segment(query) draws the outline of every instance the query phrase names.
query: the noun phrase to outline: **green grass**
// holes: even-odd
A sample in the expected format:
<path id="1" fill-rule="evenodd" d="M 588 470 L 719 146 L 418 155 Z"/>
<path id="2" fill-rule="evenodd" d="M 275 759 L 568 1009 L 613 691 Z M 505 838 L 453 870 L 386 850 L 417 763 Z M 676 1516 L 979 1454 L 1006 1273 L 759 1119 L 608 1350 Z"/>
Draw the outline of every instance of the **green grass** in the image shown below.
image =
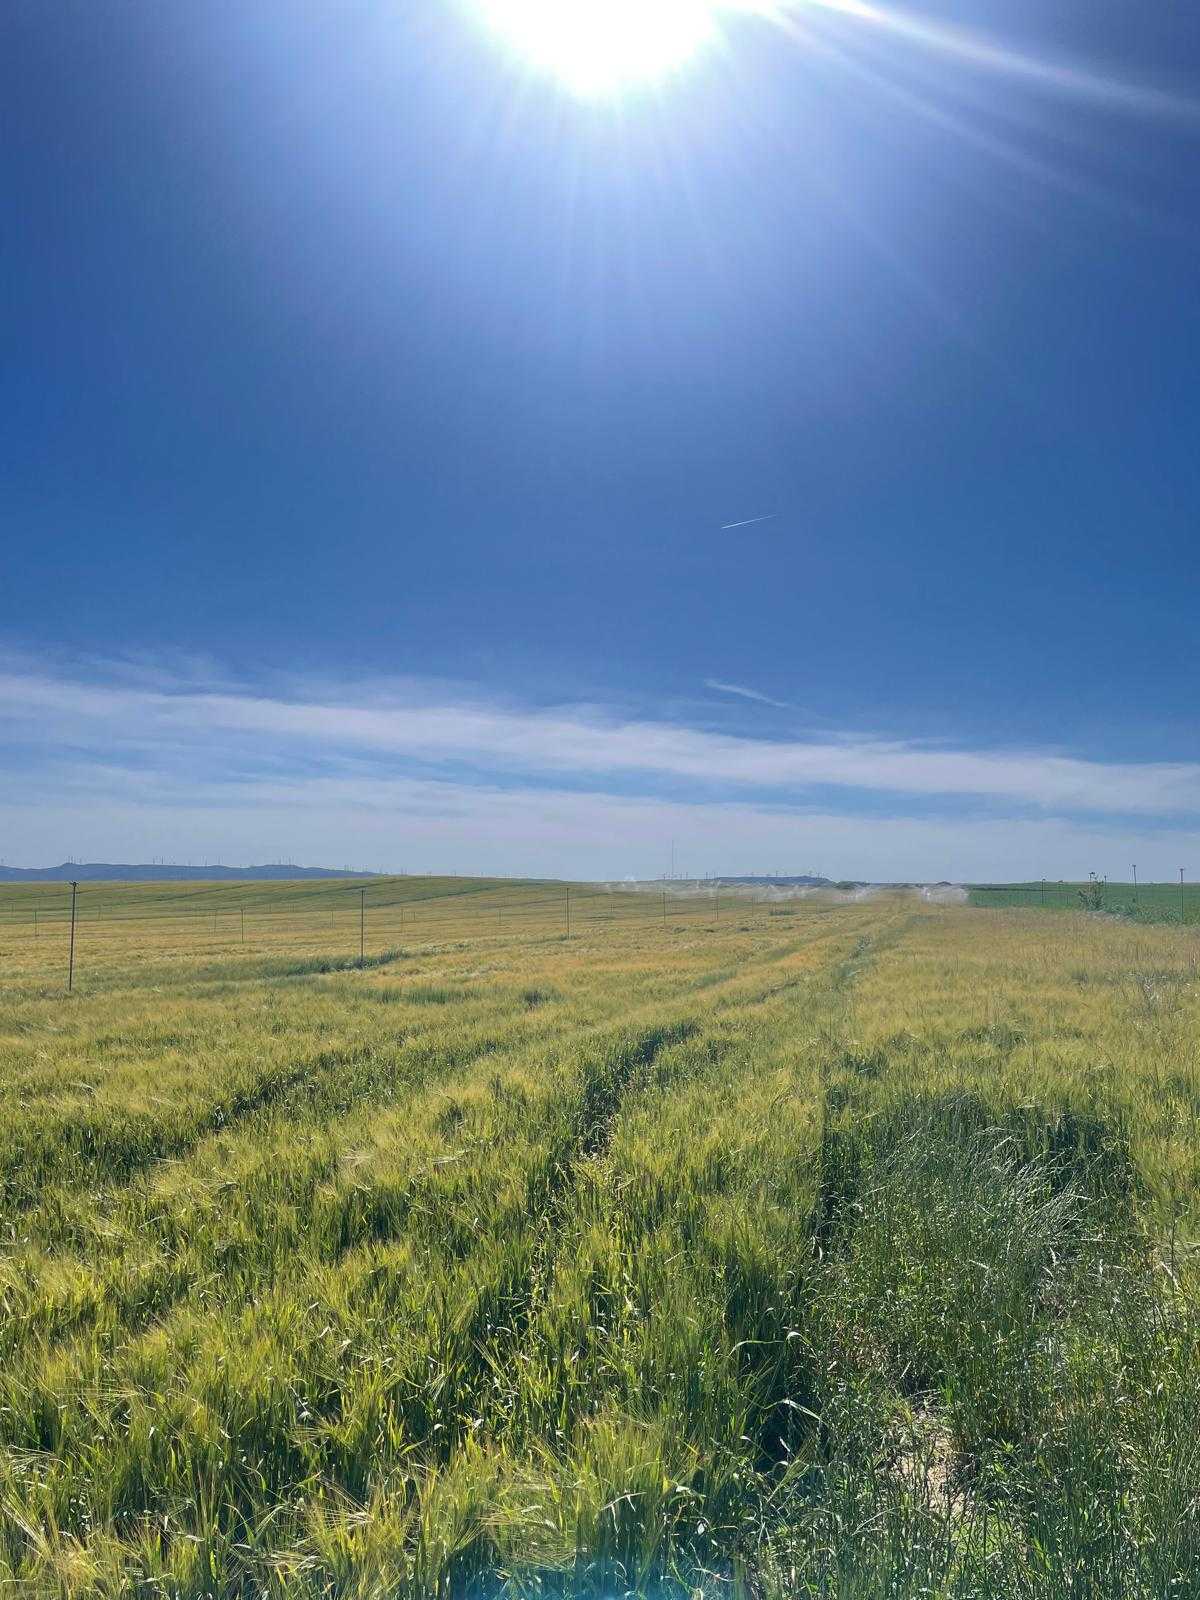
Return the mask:
<path id="1" fill-rule="evenodd" d="M 1200 923 L 1200 884 L 1184 884 L 1182 898 L 1179 883 L 1102 883 L 1098 896 L 1088 882 L 1035 881 L 1027 883 L 970 886 L 969 903 L 982 908 L 997 909 L 1023 907 L 1054 910 L 1097 909 L 1137 921 L 1193 924 Z"/>
<path id="2" fill-rule="evenodd" d="M 1200 1335 L 1193 1256 L 1200 1214 L 1197 962 L 1190 931 L 1075 915 L 930 907 L 902 897 L 845 905 L 806 901 L 784 922 L 746 900 L 730 908 L 574 891 L 572 938 L 565 938 L 565 886 L 392 879 L 380 886 L 368 966 L 357 967 L 357 930 L 308 885 L 257 901 L 256 937 L 241 943 L 237 884 L 213 928 L 142 886 L 104 889 L 107 916 L 80 926 L 78 991 L 63 993 L 64 926 L 0 921 L 0 1580 L 20 1596 L 325 1597 L 674 1594 L 868 1597 L 1159 1596 L 1194 1594 L 1200 1548 Z"/>

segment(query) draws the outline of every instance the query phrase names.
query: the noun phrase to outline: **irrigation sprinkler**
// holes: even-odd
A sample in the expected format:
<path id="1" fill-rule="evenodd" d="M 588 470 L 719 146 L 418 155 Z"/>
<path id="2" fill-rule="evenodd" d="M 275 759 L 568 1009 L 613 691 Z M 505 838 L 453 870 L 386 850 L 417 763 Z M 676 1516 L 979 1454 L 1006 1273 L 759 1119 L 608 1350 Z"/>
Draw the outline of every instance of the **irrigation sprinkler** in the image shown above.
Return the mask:
<path id="1" fill-rule="evenodd" d="M 76 920 L 77 881 L 71 881 L 71 887 L 72 891 L 69 954 L 68 993 L 73 992 L 73 976 Z"/>

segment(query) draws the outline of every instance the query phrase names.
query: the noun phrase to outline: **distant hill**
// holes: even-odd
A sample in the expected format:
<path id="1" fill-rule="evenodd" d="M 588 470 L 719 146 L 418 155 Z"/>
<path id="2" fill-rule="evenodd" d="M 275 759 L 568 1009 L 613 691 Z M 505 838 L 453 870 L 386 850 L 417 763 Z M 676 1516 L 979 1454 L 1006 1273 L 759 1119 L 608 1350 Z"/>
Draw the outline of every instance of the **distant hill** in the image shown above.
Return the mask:
<path id="1" fill-rule="evenodd" d="M 746 876 L 723 876 L 718 881 L 723 884 L 734 885 L 752 885 L 782 887 L 832 887 L 832 880 L 819 876 L 807 875 L 785 876 L 768 876 L 748 875 Z"/>
<path id="2" fill-rule="evenodd" d="M 237 881 L 373 878 L 379 874 L 338 869 L 275 864 L 249 867 L 207 866 L 202 867 L 150 864 L 64 863 L 58 866 L 43 868 L 21 868 L 0 866 L 0 881 L 106 881 L 110 882 Z"/>

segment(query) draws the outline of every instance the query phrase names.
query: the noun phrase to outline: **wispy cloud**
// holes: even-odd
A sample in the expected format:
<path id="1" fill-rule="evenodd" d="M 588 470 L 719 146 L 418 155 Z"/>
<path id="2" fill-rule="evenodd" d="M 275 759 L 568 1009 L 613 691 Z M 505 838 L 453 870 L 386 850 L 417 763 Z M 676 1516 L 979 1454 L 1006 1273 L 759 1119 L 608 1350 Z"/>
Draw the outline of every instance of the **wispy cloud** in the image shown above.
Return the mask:
<path id="1" fill-rule="evenodd" d="M 1102 763 L 1047 751 L 932 748 L 909 741 L 847 735 L 806 740 L 736 736 L 664 721 L 622 718 L 579 707 L 515 708 L 477 699 L 420 697 L 412 688 L 328 691 L 319 699 L 255 692 L 209 692 L 184 685 L 172 692 L 111 682 L 11 673 L 0 676 L 0 733 L 27 745 L 146 755 L 192 752 L 206 757 L 308 761 L 353 755 L 389 763 L 468 766 L 482 774 L 701 783 L 711 789 L 777 791 L 795 802 L 822 788 L 927 798 L 964 799 L 1085 813 L 1200 814 L 1200 763 Z"/>
<path id="2" fill-rule="evenodd" d="M 780 865 L 840 878 L 983 881 L 1050 875 L 1077 879 L 1137 858 L 1145 878 L 1168 876 L 1176 859 L 1200 860 L 1200 829 L 1171 830 L 1150 847 L 1132 828 L 1054 818 L 1024 820 L 887 816 L 867 819 L 827 809 L 805 810 L 734 802 L 700 803 L 554 788 L 508 787 L 360 774 L 222 781 L 167 780 L 118 769 L 58 771 L 29 798 L 0 800 L 0 821 L 10 861 L 43 866 L 67 856 L 94 860 L 206 859 L 238 865 L 282 858 L 314 864 L 592 878 L 655 876 L 666 868 L 670 840 L 677 840 L 679 864 L 690 873 L 771 871 Z"/>
<path id="3" fill-rule="evenodd" d="M 0 676 L 0 768 L 21 782 L 4 782 L 0 816 L 7 859 L 39 860 L 53 837 L 76 853 L 110 854 L 151 829 L 154 853 L 205 848 L 235 860 L 234 848 L 338 860 L 350 836 L 393 865 L 403 840 L 432 852 L 447 847 L 495 870 L 608 872 L 656 870 L 662 830 L 688 840 L 696 870 L 753 864 L 755 849 L 798 856 L 842 874 L 991 876 L 1035 869 L 1065 873 L 1064 852 L 1087 871 L 1105 838 L 1120 852 L 1139 833 L 1184 849 L 1200 832 L 1200 764 L 1116 763 L 1038 750 L 973 750 L 851 734 L 783 739 L 740 737 L 668 721 L 623 718 L 595 708 L 507 706 L 442 685 L 238 688 L 197 686 L 194 677 L 71 676 L 14 664 Z M 710 680 L 711 688 L 772 704 L 755 690 Z"/>
<path id="4" fill-rule="evenodd" d="M 756 690 L 710 678 L 704 680 L 705 686 L 712 690 L 757 702 L 780 709 L 790 709 L 788 703 L 775 699 Z"/>

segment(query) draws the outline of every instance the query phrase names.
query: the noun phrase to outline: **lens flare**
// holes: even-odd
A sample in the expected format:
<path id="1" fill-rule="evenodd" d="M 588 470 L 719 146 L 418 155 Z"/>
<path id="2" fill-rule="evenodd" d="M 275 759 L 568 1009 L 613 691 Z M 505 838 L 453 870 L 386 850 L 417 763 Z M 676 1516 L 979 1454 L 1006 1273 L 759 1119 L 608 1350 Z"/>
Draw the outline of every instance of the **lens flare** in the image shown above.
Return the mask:
<path id="1" fill-rule="evenodd" d="M 584 98 L 601 98 L 657 82 L 679 70 L 718 37 L 717 4 L 712 0 L 477 0 L 485 21 L 530 65 L 557 78 L 569 91 Z"/>

